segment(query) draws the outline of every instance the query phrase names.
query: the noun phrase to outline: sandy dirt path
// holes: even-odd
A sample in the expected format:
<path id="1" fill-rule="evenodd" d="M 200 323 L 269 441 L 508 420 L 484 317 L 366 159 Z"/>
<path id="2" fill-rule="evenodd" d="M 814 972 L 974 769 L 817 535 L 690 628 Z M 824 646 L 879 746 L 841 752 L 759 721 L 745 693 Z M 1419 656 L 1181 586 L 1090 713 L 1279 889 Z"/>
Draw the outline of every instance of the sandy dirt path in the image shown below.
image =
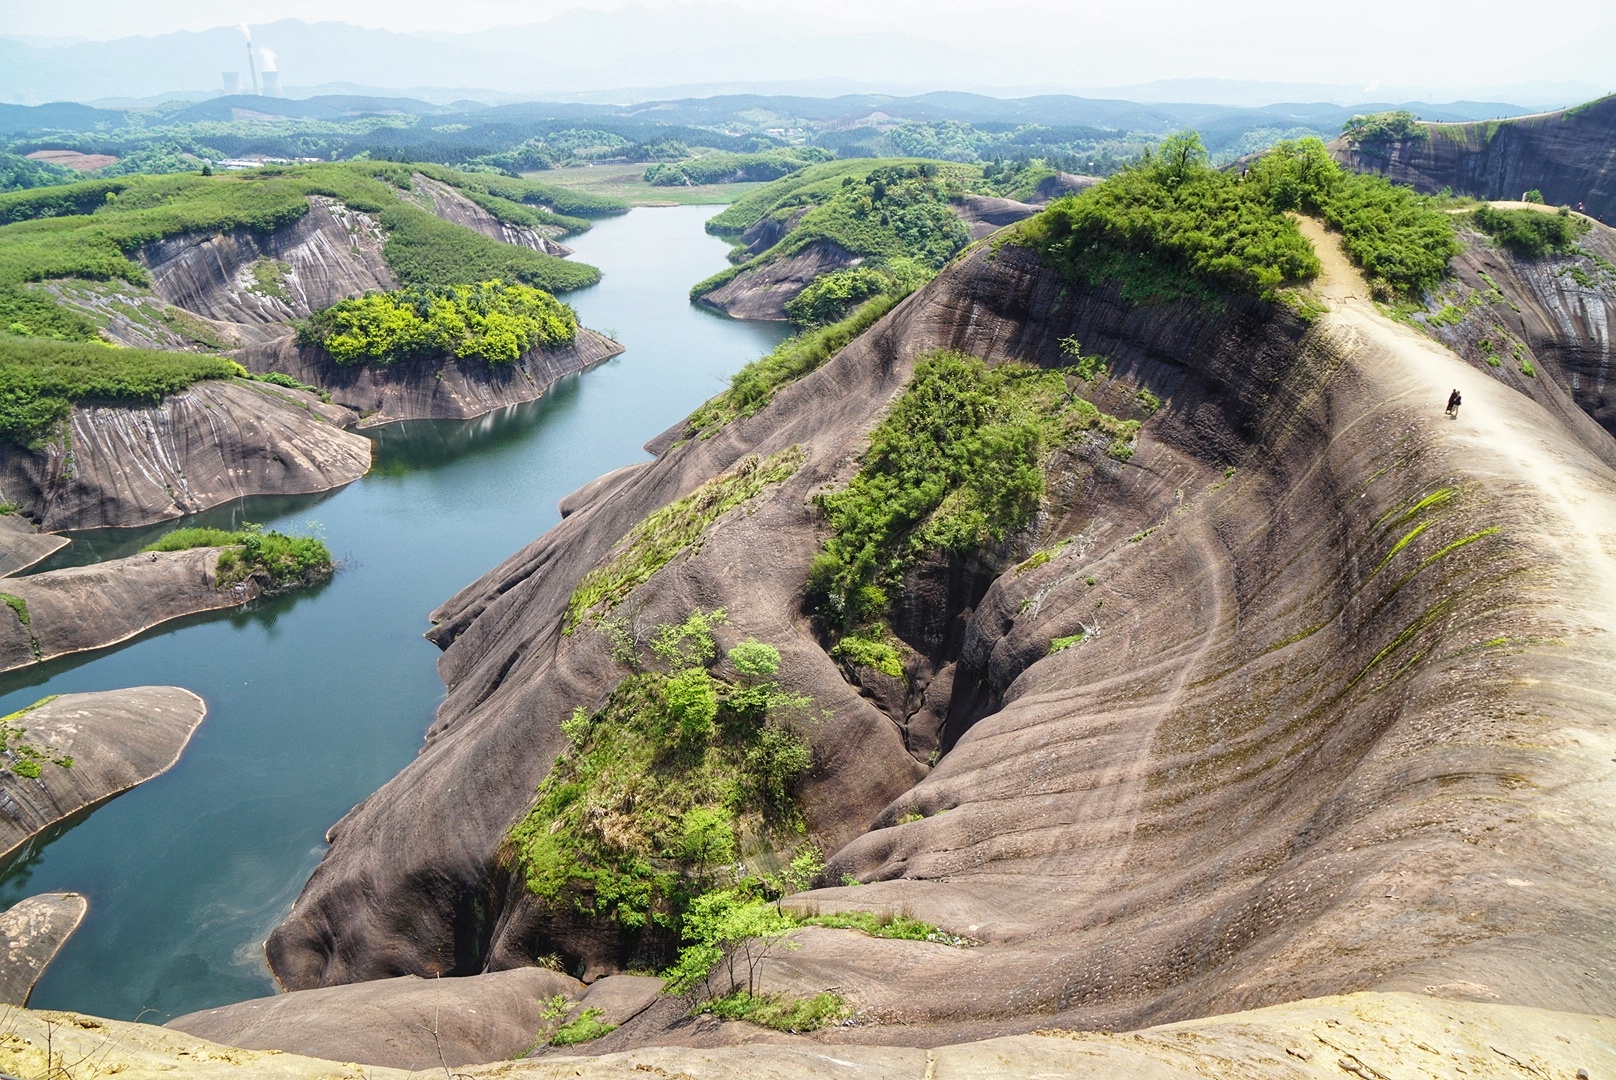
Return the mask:
<path id="1" fill-rule="evenodd" d="M 1383 387 L 1387 400 L 1427 403 L 1432 423 L 1440 425 L 1444 438 L 1459 451 L 1456 459 L 1473 478 L 1495 481 L 1494 491 L 1536 500 L 1540 508 L 1536 540 L 1560 556 L 1566 573 L 1554 575 L 1566 596 L 1566 606 L 1595 626 L 1616 633 L 1616 475 L 1581 448 L 1541 406 L 1466 363 L 1439 343 L 1385 316 L 1372 302 L 1367 282 L 1341 249 L 1339 238 L 1315 219 L 1300 217 L 1299 228 L 1313 244 L 1324 268 L 1313 290 L 1328 302 L 1331 312 L 1323 318 L 1325 328 L 1349 335 L 1363 348 L 1365 369 Z M 1464 400 L 1457 418 L 1448 422 L 1442 413 L 1450 390 L 1458 388 Z"/>

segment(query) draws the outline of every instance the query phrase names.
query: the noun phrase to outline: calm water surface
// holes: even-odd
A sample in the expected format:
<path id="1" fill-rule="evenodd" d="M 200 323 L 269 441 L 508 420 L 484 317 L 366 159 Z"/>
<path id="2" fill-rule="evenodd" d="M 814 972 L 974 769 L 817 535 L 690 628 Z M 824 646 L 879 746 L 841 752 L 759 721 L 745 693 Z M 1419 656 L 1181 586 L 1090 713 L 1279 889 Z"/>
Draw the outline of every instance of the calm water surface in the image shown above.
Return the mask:
<path id="1" fill-rule="evenodd" d="M 328 586 L 226 616 L 205 616 L 177 624 L 118 649 L 0 676 L 0 715 L 52 694 L 154 684 L 182 685 L 205 697 L 210 712 L 175 769 L 72 823 L 0 876 L 0 908 L 43 890 L 71 889 L 89 896 L 90 914 L 36 989 L 31 1005 L 150 1021 L 273 991 L 260 943 L 287 910 L 323 853 L 325 829 L 411 760 L 444 692 L 434 670 L 439 651 L 422 638 L 430 609 L 557 522 L 557 499 L 606 471 L 647 457 L 640 447 L 721 388 L 724 378 L 782 338 L 780 327 L 723 320 L 688 305 L 688 286 L 724 267 L 725 244 L 702 233 L 716 206 L 634 210 L 576 239 L 577 258 L 604 270 L 603 283 L 568 297 L 585 324 L 612 333 L 628 352 L 598 368 L 563 381 L 543 400 L 466 423 L 417 422 L 378 429 L 372 475 L 331 496 L 255 499 L 196 516 L 193 523 L 263 522 L 282 529 L 312 525 L 322 530 L 343 568 Z M 87 562 L 126 555 L 174 523 L 149 530 L 107 530 L 77 535 L 66 559 Z"/>

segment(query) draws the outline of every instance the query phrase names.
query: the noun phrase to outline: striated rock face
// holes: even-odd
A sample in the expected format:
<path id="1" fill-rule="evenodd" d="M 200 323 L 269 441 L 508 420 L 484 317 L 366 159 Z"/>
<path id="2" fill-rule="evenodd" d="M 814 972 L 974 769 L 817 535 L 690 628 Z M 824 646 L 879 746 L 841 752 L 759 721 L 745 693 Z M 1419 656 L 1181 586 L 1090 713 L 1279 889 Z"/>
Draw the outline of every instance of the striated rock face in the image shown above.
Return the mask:
<path id="1" fill-rule="evenodd" d="M 834 986 L 860 1009 L 930 1042 L 1044 1026 L 1128 1027 L 1354 989 L 1459 988 L 1508 1003 L 1610 1012 L 1616 904 L 1602 884 L 1616 854 L 1610 818 L 1616 566 L 1602 536 L 1616 532 L 1616 474 L 1563 418 L 1375 311 L 1362 284 L 1331 279 L 1331 313 L 1310 327 L 1257 302 L 1130 308 L 1113 292 L 1064 284 L 1023 248 L 970 253 L 816 373 L 781 391 L 769 407 L 606 485 L 552 530 L 433 613 L 448 694 L 419 757 L 332 829 L 329 854 L 266 947 L 283 983 L 302 988 L 398 974 L 498 970 L 555 950 L 586 978 L 622 969 L 625 944 L 605 930 L 540 909 L 500 863 L 499 845 L 564 743 L 557 726 L 575 707 L 594 708 L 621 676 L 601 635 L 560 633 L 571 589 L 639 519 L 749 455 L 804 447 L 802 469 L 711 527 L 698 550 L 665 566 L 630 599 L 638 625 L 677 621 L 695 607 L 727 609 L 721 647 L 752 635 L 781 647 L 783 683 L 829 714 L 811 732 L 818 764 L 802 789 L 810 832 L 832 856 L 824 881 L 865 883 L 803 894 L 795 905 L 903 911 L 981 943 L 969 949 L 813 930 L 767 967 L 767 986 L 802 991 Z M 1058 362 L 1066 335 L 1111 358 L 1110 373 L 1081 392 L 1119 414 L 1143 385 L 1164 399 L 1125 466 L 1087 445 L 1053 468 L 1042 515 L 1028 534 L 961 564 L 922 566 L 897 598 L 894 627 L 919 655 L 907 695 L 848 684 L 802 612 L 803 582 L 823 533 L 808 496 L 849 477 L 869 432 L 926 351 L 949 347 L 997 361 Z M 1040 566 L 1018 568 L 1028 552 L 1070 538 Z M 1459 421 L 1440 413 L 1451 386 L 1466 396 Z M 1051 654 L 1051 641 L 1080 634 L 1083 643 Z"/>
<path id="2" fill-rule="evenodd" d="M 1616 444 L 1608 436 L 1616 433 L 1616 388 L 1611 385 L 1616 329 L 1616 269 L 1616 230 L 1591 222 L 1590 230 L 1578 244 L 1588 254 L 1552 256 L 1534 260 L 1517 257 L 1478 233 L 1462 233 L 1465 250 L 1452 264 L 1453 280 L 1428 297 L 1427 308 L 1432 316 L 1451 304 L 1464 314 L 1458 321 L 1422 319 L 1430 333 L 1479 369 L 1538 401 L 1607 462 L 1616 465 Z M 1584 413 L 1604 429 L 1597 429 L 1578 413 Z"/>
<path id="3" fill-rule="evenodd" d="M 409 977 L 253 999 L 177 1017 L 165 1027 L 227 1045 L 256 1050 L 269 1050 L 398 1069 L 437 1070 L 512 1058 L 531 1050 L 545 1021 L 541 1013 L 552 997 L 579 998 L 585 989 L 576 979 L 542 968 L 526 968 L 473 977 L 425 980 Z"/>
<path id="4" fill-rule="evenodd" d="M 79 811 L 105 801 L 170 769 L 205 716 L 207 706 L 196 694 L 178 687 L 148 686 L 93 693 L 55 696 L 7 721 L 26 730 L 26 741 L 55 755 L 67 755 L 75 761 L 71 769 L 44 765 L 39 779 L 29 779 L 8 771 L 0 773 L 0 854 L 9 856 L 37 834 Z M 36 589 L 29 610 L 53 625 L 63 613 Z M 6 627 L 5 656 L 14 654 L 12 628 Z M 110 604 L 88 613 L 93 617 L 106 617 Z M 118 599 L 133 599 L 126 591 Z M 42 624 L 39 632 L 54 632 Z"/>
<path id="5" fill-rule="evenodd" d="M 573 251 L 555 239 L 562 234 L 562 229 L 519 225 L 503 222 L 450 186 L 416 173 L 411 180 L 414 188 L 425 196 L 428 205 L 423 206 L 443 219 L 463 226 L 496 240 L 560 257 L 570 256 Z"/>
<path id="6" fill-rule="evenodd" d="M 623 352 L 623 346 L 596 332 L 580 326 L 573 345 L 531 350 L 515 363 L 496 365 L 445 360 L 380 367 L 372 365 L 346 366 L 336 364 L 313 348 L 298 345 L 291 336 L 243 351 L 239 358 L 250 370 L 260 373 L 278 371 L 327 390 L 338 405 L 359 415 L 366 426 L 408 419 L 470 419 L 501 407 L 539 399 L 559 378 L 585 370 Z"/>
<path id="7" fill-rule="evenodd" d="M 863 261 L 831 241 L 815 241 L 794 255 L 769 262 L 743 272 L 722 286 L 696 298 L 696 302 L 738 319 L 770 321 L 787 321 L 785 306 L 819 275 L 856 265 Z"/>
<path id="8" fill-rule="evenodd" d="M 1549 204 L 1583 206 L 1588 214 L 1608 224 L 1616 224 L 1616 113 L 1615 94 L 1575 108 L 1505 120 L 1420 125 L 1427 137 L 1354 151 L 1340 138 L 1329 145 L 1336 159 L 1357 170 L 1377 173 L 1429 193 L 1450 186 L 1454 191 L 1490 199 L 1518 199 L 1527 189 L 1539 189 Z"/>
<path id="9" fill-rule="evenodd" d="M 324 405 L 310 394 L 241 380 L 212 380 L 198 383 L 152 407 L 75 406 L 66 438 L 35 451 L 0 444 L 0 495 L 48 530 L 148 524 L 210 507 L 245 495 L 313 493 L 339 487 L 362 476 L 370 466 L 370 441 L 342 429 L 354 417 L 346 410 Z"/>
<path id="10" fill-rule="evenodd" d="M 1039 207 L 1012 199 L 978 195 L 965 195 L 955 202 L 956 210 L 969 227 L 969 234 L 972 240 L 982 239 L 1004 227 L 1031 216 L 1039 211 Z"/>
<path id="11" fill-rule="evenodd" d="M 0 1005 L 25 1006 L 37 981 L 83 919 L 88 907 L 85 897 L 75 893 L 60 892 L 36 895 L 23 900 L 0 915 Z"/>
<path id="12" fill-rule="evenodd" d="M 236 337 L 248 342 L 284 335 L 286 323 L 354 295 L 394 287 L 394 280 L 380 252 L 387 236 L 373 220 L 333 199 L 311 195 L 309 212 L 292 224 L 265 234 L 242 229 L 216 235 L 188 234 L 154 242 L 141 249 L 140 260 L 150 272 L 153 292 L 170 304 L 227 326 Z M 254 269 L 266 279 L 260 283 Z"/>

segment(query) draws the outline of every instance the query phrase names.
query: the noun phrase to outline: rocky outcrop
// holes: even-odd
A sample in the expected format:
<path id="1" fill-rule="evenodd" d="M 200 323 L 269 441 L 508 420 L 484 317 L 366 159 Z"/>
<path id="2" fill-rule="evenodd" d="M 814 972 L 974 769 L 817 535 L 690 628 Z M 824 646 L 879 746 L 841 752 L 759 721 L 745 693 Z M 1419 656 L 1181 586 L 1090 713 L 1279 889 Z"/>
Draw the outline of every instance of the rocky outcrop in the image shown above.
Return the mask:
<path id="1" fill-rule="evenodd" d="M 831 241 L 820 240 L 810 243 L 794 254 L 770 260 L 744 270 L 719 287 L 696 297 L 696 302 L 737 319 L 772 321 L 787 321 L 785 305 L 817 277 L 825 273 L 858 265 L 862 260 Z"/>
<path id="2" fill-rule="evenodd" d="M 83 919 L 88 907 L 85 897 L 75 893 L 60 892 L 36 895 L 23 900 L 0 915 L 0 1005 L 25 1007 L 37 981 Z"/>
<path id="3" fill-rule="evenodd" d="M 1161 1080 L 1198 1080 L 1211 1075 L 1267 1080 L 1323 1080 L 1344 1075 L 1401 1077 L 1457 1075 L 1483 1080 L 1609 1075 L 1616 1067 L 1616 1022 L 1604 1017 L 1402 993 L 1365 993 L 1306 1001 L 1126 1033 L 1049 1030 L 1032 1035 L 939 1045 L 829 1046 L 809 1039 L 699 1020 L 691 1025 L 706 1036 L 700 1048 L 659 1046 L 591 1058 L 569 1054 L 456 1068 L 455 1076 L 512 1080 L 611 1080 L 639 1076 L 718 1080 L 742 1076 L 772 1080 L 909 1080 L 926 1076 L 1006 1080 L 1040 1077 L 1103 1080 L 1124 1076 Z M 17 1011 L 8 1017 L 12 1037 L 0 1045 L 0 1067 L 18 1076 L 45 1075 L 47 1047 L 68 1061 L 89 1060 L 123 1080 L 166 1080 L 176 1075 L 205 1080 L 404 1080 L 422 1073 L 224 1046 L 173 1029 L 59 1013 Z"/>
<path id="4" fill-rule="evenodd" d="M 336 404 L 359 415 L 364 426 L 411 419 L 470 419 L 502 407 L 539 399 L 561 377 L 580 372 L 624 352 L 621 344 L 581 326 L 572 345 L 532 349 L 511 365 L 435 360 L 386 365 L 337 365 L 315 347 L 299 346 L 291 336 L 243 351 L 238 358 L 255 373 L 280 372 L 328 391 Z"/>
<path id="5" fill-rule="evenodd" d="M 28 779 L 8 769 L 0 772 L 0 855 L 9 855 L 50 826 L 167 771 L 177 760 L 207 712 L 200 697 L 178 687 L 149 686 L 101 692 L 55 696 L 6 720 L 8 724 L 26 729 L 26 742 L 54 756 L 72 757 L 72 768 L 44 764 L 38 779 Z M 28 611 L 54 623 L 63 614 L 37 590 Z M 4 630 L 6 659 L 15 657 L 15 630 Z M 108 603 L 86 613 L 92 617 L 105 616 Z M 129 592 L 119 588 L 119 599 L 133 599 Z M 12 624 L 20 621 L 5 613 Z M 53 632 L 41 624 L 40 632 Z"/>
<path id="6" fill-rule="evenodd" d="M 556 951 L 587 978 L 622 968 L 624 942 L 605 929 L 538 906 L 498 853 L 562 745 L 560 719 L 598 704 L 619 678 L 603 635 L 560 633 L 570 591 L 637 521 L 750 455 L 804 447 L 802 468 L 708 530 L 698 550 L 662 568 L 632 598 L 637 625 L 679 621 L 694 607 L 727 609 L 722 647 L 751 634 L 780 646 L 784 686 L 814 698 L 816 768 L 801 789 L 810 832 L 832 856 L 825 880 L 865 883 L 804 894 L 796 904 L 903 911 L 981 943 L 968 948 L 816 930 L 767 968 L 768 986 L 801 991 L 835 985 L 859 1010 L 933 1039 L 1046 1026 L 1131 1027 L 1347 990 L 1472 986 L 1502 1002 L 1609 1013 L 1616 956 L 1607 931 L 1616 909 L 1597 869 L 1616 857 L 1609 815 L 1616 565 L 1601 536 L 1616 532 L 1616 473 L 1553 413 L 1377 313 L 1359 285 L 1327 293 L 1334 311 L 1311 325 L 1256 301 L 1132 308 L 1113 291 L 1063 283 L 1022 247 L 969 253 L 817 372 L 778 393 L 765 410 L 672 449 L 586 505 L 433 613 L 448 694 L 419 757 L 332 828 L 328 855 L 267 947 L 272 967 L 287 986 L 310 987 L 399 974 L 496 970 Z M 1064 337 L 1111 358 L 1107 377 L 1079 389 L 1105 411 L 1124 413 L 1142 386 L 1164 399 L 1125 465 L 1088 446 L 1056 463 L 1036 527 L 970 562 L 922 565 L 896 599 L 894 628 L 917 654 L 909 696 L 861 692 L 828 656 L 803 608 L 804 579 L 824 532 L 808 497 L 847 478 L 875 425 L 922 355 L 946 347 L 1000 362 L 1059 363 Z M 1466 395 L 1459 422 L 1440 415 L 1450 386 Z"/>
<path id="7" fill-rule="evenodd" d="M 229 1046 L 266 1050 L 408 1070 L 436 1070 L 510 1059 L 532 1049 L 547 1018 L 544 1011 L 556 995 L 575 1000 L 585 992 L 582 984 L 564 975 L 537 967 L 469 977 L 425 980 L 409 977 L 253 999 L 189 1014 L 168 1022 L 165 1027 Z"/>
<path id="8" fill-rule="evenodd" d="M 167 303 L 214 322 L 237 339 L 246 342 L 283 336 L 287 321 L 303 317 L 348 297 L 394 287 L 394 279 L 381 253 L 387 235 L 370 217 L 328 197 L 310 196 L 310 210 L 293 223 L 265 234 L 244 229 L 216 234 L 186 234 L 152 242 L 141 249 L 139 258 L 150 274 L 152 290 Z"/>
<path id="9" fill-rule="evenodd" d="M 1031 216 L 1039 211 L 1039 207 L 1006 198 L 967 194 L 954 201 L 954 205 L 961 218 L 966 222 L 972 240 L 982 239 L 1004 227 Z"/>
<path id="10" fill-rule="evenodd" d="M 70 542 L 64 537 L 42 533 L 25 518 L 14 511 L 0 516 L 0 577 L 8 576 L 21 571 L 47 558 Z"/>
<path id="11" fill-rule="evenodd" d="M 574 251 L 555 240 L 565 232 L 558 226 L 539 227 L 515 224 L 502 221 L 450 186 L 417 173 L 412 176 L 412 189 L 425 196 L 426 208 L 441 218 L 503 242 L 560 257 L 570 256 Z"/>
<path id="12" fill-rule="evenodd" d="M 202 381 L 150 407 L 76 405 L 63 435 L 36 451 L 0 444 L 0 496 L 46 530 L 142 525 L 191 513 L 246 495 L 314 493 L 340 487 L 364 475 L 370 464 L 370 442 L 342 428 L 355 417 L 345 409 L 325 405 L 308 393 L 238 379 Z"/>
<path id="13" fill-rule="evenodd" d="M 1426 296 L 1426 314 L 1417 317 L 1426 332 L 1484 371 L 1547 408 L 1594 453 L 1616 466 L 1616 407 L 1616 388 L 1611 385 L 1616 346 L 1616 230 L 1590 221 L 1588 233 L 1578 242 L 1584 253 L 1528 259 L 1517 256 L 1477 232 L 1461 230 L 1464 251 L 1451 265 L 1453 278 Z M 1604 429 L 1586 423 L 1582 412 Z"/>
<path id="14" fill-rule="evenodd" d="M 1332 155 L 1355 170 L 1380 174 L 1428 193 L 1444 189 L 1489 199 L 1519 199 L 1526 190 L 1539 189 L 1548 203 L 1579 207 L 1606 224 L 1616 224 L 1616 131 L 1616 94 L 1574 108 L 1516 118 L 1465 123 L 1421 123 L 1419 137 L 1354 147 L 1341 138 L 1330 144 Z"/>
<path id="15" fill-rule="evenodd" d="M 218 548 L 199 548 L 177 552 L 152 552 L 85 566 L 71 567 L 4 581 L 2 596 L 11 609 L 0 613 L 0 671 L 16 669 L 62 656 L 101 648 L 133 638 L 158 625 L 183 616 L 240 606 L 260 595 L 252 580 L 221 589 L 217 584 Z"/>

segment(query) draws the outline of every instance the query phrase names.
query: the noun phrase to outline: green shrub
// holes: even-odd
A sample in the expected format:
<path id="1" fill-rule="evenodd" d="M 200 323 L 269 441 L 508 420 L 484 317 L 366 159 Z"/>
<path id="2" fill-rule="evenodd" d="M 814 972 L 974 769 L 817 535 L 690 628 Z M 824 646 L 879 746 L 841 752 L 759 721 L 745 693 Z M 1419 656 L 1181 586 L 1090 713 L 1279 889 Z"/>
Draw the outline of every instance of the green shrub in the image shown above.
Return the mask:
<path id="1" fill-rule="evenodd" d="M 1432 200 L 1377 176 L 1349 173 L 1336 164 L 1318 139 L 1307 139 L 1279 143 L 1250 167 L 1245 186 L 1275 212 L 1297 209 L 1321 215 L 1330 226 L 1341 232 L 1344 249 L 1363 270 L 1378 293 L 1412 296 L 1435 285 L 1445 276 L 1450 259 L 1459 252 L 1452 218 L 1434 205 Z"/>
<path id="2" fill-rule="evenodd" d="M 408 289 L 347 299 L 314 314 L 299 326 L 298 341 L 323 348 L 337 364 L 373 363 L 384 366 L 414 359 L 451 356 L 457 359 L 494 363 L 513 363 L 532 347 L 568 344 L 576 339 L 577 321 L 571 309 L 540 289 L 496 280 L 472 284 Z"/>
<path id="3" fill-rule="evenodd" d="M 1534 188 L 1524 192 L 1522 196 L 1522 201 L 1529 203 L 1542 204 L 1546 201 L 1540 189 Z"/>
<path id="4" fill-rule="evenodd" d="M 906 295 L 923 285 L 933 276 L 933 271 L 912 259 L 896 258 L 877 264 L 869 264 L 823 274 L 816 278 L 785 306 L 788 317 L 798 327 L 810 328 L 842 321 L 862 302 L 883 294 Z"/>
<path id="5" fill-rule="evenodd" d="M 812 753 L 796 726 L 811 702 L 760 680 L 729 682 L 699 664 L 678 667 L 691 659 L 716 655 L 710 628 L 723 620 L 723 612 L 697 613 L 683 625 L 661 627 L 654 658 L 675 657 L 667 671 L 640 670 L 623 679 L 596 713 L 569 721 L 568 746 L 540 785 L 533 808 L 510 830 L 508 852 L 531 893 L 558 908 L 609 922 L 625 930 L 679 931 L 687 907 L 698 897 L 735 886 L 749 890 L 760 883 L 734 864 L 742 840 L 784 851 L 796 846 L 802 823 L 793 785 L 812 765 Z"/>
<path id="6" fill-rule="evenodd" d="M 698 1011 L 707 1012 L 724 1019 L 741 1020 L 779 1031 L 798 1033 L 816 1030 L 845 1015 L 847 1011 L 846 1003 L 834 993 L 824 992 L 805 998 L 782 994 L 750 994 L 742 989 L 705 1004 Z"/>
<path id="7" fill-rule="evenodd" d="M 1352 116 L 1343 126 L 1342 133 L 1349 145 L 1371 156 L 1385 157 L 1391 143 L 1429 138 L 1429 132 L 1420 125 L 1415 115 L 1407 109 Z"/>
<path id="8" fill-rule="evenodd" d="M 246 371 L 234 362 L 220 357 L 192 353 L 116 348 L 94 343 L 45 341 L 0 335 L 0 437 L 19 445 L 35 446 L 69 415 L 74 402 L 106 402 L 132 405 L 159 404 L 163 398 L 199 381 L 245 376 Z"/>
<path id="9" fill-rule="evenodd" d="M 1022 226 L 1018 237 L 1036 248 L 1045 262 L 1069 277 L 1094 284 L 1119 281 L 1124 298 L 1137 304 L 1184 297 L 1212 300 L 1223 290 L 1273 296 L 1281 286 L 1312 278 L 1321 267 L 1307 239 L 1255 187 L 1210 167 L 1197 135 L 1189 134 L 1168 139 L 1157 154 L 1148 154 L 1133 167 L 1077 195 L 1060 200 Z"/>
<path id="10" fill-rule="evenodd" d="M 901 654 L 895 646 L 867 632 L 847 635 L 839 640 L 830 651 L 832 658 L 841 660 L 852 668 L 862 667 L 871 669 L 894 678 L 902 678 L 904 674 Z"/>
<path id="11" fill-rule="evenodd" d="M 795 472 L 805 458 L 801 447 L 792 447 L 763 460 L 748 455 L 728 472 L 705 483 L 690 494 L 650 514 L 619 541 L 605 563 L 586 574 L 570 596 L 563 629 L 569 634 L 589 615 L 601 617 L 677 555 L 697 542 L 704 531 L 722 514 L 761 493 L 768 485 L 781 482 Z"/>
<path id="12" fill-rule="evenodd" d="M 617 1025 L 602 1021 L 603 1011 L 597 1008 L 586 1008 L 574 1019 L 560 1026 L 550 1038 L 550 1045 L 560 1047 L 571 1046 L 601 1038 L 616 1029 Z"/>
<path id="13" fill-rule="evenodd" d="M 1005 363 L 990 369 L 979 358 L 939 352 L 918 361 L 910 385 L 872 433 L 860 470 L 843 490 L 815 498 L 833 532 L 812 565 L 809 593 L 822 616 L 846 631 L 883 618 L 888 592 L 923 555 L 936 551 L 964 552 L 1001 540 L 1030 521 L 1045 490 L 1040 460 L 1050 449 L 1070 443 L 1085 431 L 1098 430 L 1117 438 L 1131 439 L 1140 424 L 1103 415 L 1088 401 L 1068 394 L 1065 373 Z"/>
<path id="14" fill-rule="evenodd" d="M 1056 638 L 1052 640 L 1048 651 L 1050 655 L 1061 652 L 1080 644 L 1087 638 L 1086 632 L 1073 635 Z"/>
<path id="15" fill-rule="evenodd" d="M 1477 208 L 1470 216 L 1477 228 L 1491 236 L 1507 249 L 1520 256 L 1534 259 L 1553 254 L 1568 254 L 1577 250 L 1577 241 L 1591 227 L 1586 220 L 1572 216 L 1567 209 L 1554 214 L 1526 209 L 1497 209 L 1484 205 Z"/>
<path id="16" fill-rule="evenodd" d="M 250 376 L 256 381 L 285 388 L 308 392 L 317 396 L 324 402 L 330 404 L 332 397 L 330 393 L 316 386 L 304 383 L 287 374 L 273 371 L 263 374 L 257 374 Z"/>
<path id="17" fill-rule="evenodd" d="M 334 565 L 328 547 L 316 537 L 296 537 L 273 531 L 263 532 L 257 525 L 247 524 L 243 529 L 234 531 L 203 527 L 176 528 L 145 547 L 141 551 L 180 551 L 203 547 L 222 547 L 217 564 L 217 587 L 224 588 L 252 578 L 258 578 L 270 593 L 323 580 L 331 575 Z"/>
<path id="18" fill-rule="evenodd" d="M 754 154 L 715 152 L 677 162 L 651 164 L 645 171 L 642 180 L 653 186 L 685 186 L 740 182 L 763 182 L 775 180 L 810 165 L 830 160 L 831 152 L 815 147 L 787 147 Z"/>

